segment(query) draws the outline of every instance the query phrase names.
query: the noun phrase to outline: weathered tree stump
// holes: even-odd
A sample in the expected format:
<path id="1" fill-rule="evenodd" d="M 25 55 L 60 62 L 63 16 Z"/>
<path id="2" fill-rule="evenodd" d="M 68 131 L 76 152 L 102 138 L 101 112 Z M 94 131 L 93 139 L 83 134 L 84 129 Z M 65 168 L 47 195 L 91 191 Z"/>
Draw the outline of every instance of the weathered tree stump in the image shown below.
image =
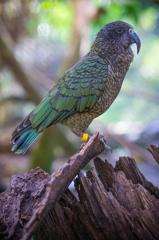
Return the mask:
<path id="1" fill-rule="evenodd" d="M 43 240 L 55 239 L 58 240 L 113 240 L 117 239 L 126 240 L 144 240 L 159 239 L 159 189 L 147 180 L 139 170 L 134 160 L 128 157 L 121 157 L 114 167 L 109 163 L 96 156 L 104 150 L 104 146 L 97 133 L 90 140 L 79 152 L 70 158 L 60 170 L 50 175 L 39 168 L 34 169 L 27 173 L 12 177 L 10 187 L 4 192 L 0 194 L 0 203 L 1 207 L 0 216 L 0 239 L 27 240 L 34 236 L 34 239 Z M 90 170 L 85 174 L 80 170 L 93 158 L 95 168 Z M 159 150 L 155 145 L 149 149 L 158 162 Z M 68 189 L 69 185 L 74 178 L 75 191 L 73 192 Z"/>

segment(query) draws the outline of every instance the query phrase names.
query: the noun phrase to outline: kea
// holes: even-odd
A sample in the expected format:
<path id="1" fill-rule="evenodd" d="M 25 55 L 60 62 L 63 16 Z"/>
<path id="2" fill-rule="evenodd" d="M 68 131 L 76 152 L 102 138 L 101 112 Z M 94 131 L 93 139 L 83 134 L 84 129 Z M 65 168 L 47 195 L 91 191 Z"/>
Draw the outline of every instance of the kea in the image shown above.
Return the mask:
<path id="1" fill-rule="evenodd" d="M 140 39 L 132 26 L 125 22 L 121 21 L 115 21 L 104 26 L 98 33 L 95 40 L 90 49 L 90 51 L 73 66 L 65 72 L 63 76 L 59 79 L 57 84 L 48 93 L 48 94 L 32 112 L 17 126 L 12 135 L 12 151 L 18 154 L 24 154 L 39 137 L 44 130 L 50 126 L 59 123 L 66 125 L 78 136 L 84 136 L 86 130 L 94 118 L 96 118 L 107 110 L 116 98 L 121 88 L 124 79 L 134 56 L 131 45 L 135 43 L 137 47 L 137 53 L 139 52 L 141 45 Z"/>

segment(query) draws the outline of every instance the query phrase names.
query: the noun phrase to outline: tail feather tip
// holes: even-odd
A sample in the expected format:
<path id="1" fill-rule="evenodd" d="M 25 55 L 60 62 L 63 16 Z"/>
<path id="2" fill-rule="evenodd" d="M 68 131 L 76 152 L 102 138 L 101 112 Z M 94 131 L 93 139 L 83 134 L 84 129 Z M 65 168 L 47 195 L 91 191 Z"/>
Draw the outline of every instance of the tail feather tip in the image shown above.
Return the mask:
<path id="1" fill-rule="evenodd" d="M 19 132 L 19 136 L 12 139 L 12 146 L 11 151 L 17 154 L 23 154 L 23 156 L 30 147 L 37 139 L 39 135 L 40 134 L 33 129 L 30 129 L 26 131 L 21 134 Z"/>

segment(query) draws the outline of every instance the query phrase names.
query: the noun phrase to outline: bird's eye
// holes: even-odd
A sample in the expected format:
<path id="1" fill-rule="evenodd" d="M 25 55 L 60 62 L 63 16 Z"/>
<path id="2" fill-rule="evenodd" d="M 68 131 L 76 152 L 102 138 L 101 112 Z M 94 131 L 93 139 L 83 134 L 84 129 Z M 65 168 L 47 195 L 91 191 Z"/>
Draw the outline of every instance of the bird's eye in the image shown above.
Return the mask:
<path id="1" fill-rule="evenodd" d="M 116 32 L 120 34 L 124 31 L 120 28 L 118 28 L 117 30 L 116 28 Z"/>

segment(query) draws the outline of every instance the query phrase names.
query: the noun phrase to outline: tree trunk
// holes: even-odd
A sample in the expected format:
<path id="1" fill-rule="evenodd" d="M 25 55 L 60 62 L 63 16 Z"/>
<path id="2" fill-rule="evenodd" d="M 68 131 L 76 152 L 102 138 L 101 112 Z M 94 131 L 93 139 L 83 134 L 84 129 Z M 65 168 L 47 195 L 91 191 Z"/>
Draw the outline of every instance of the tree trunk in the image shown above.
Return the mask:
<path id="1" fill-rule="evenodd" d="M 147 180 L 139 170 L 134 160 L 128 157 L 121 157 L 114 168 L 107 160 L 101 160 L 98 155 L 105 150 L 105 158 L 107 158 L 107 154 L 108 149 L 101 139 L 96 133 L 82 149 L 71 157 L 61 169 L 50 175 L 39 168 L 34 169 L 27 173 L 12 177 L 10 186 L 5 192 L 1 193 L 0 198 L 1 209 L 0 214 L 0 235 L 1 239 L 26 240 L 34 236 L 34 239 L 43 240 L 53 239 L 60 240 L 113 240 L 118 239 L 125 240 L 129 239 L 134 240 L 155 240 L 159 239 L 159 214 L 158 210 L 159 206 L 159 189 Z M 85 175 L 81 170 L 93 157 L 95 169 L 90 169 Z M 149 150 L 157 161 L 159 161 L 159 148 L 151 144 Z M 71 191 L 68 187 L 74 178 L 75 189 Z"/>

